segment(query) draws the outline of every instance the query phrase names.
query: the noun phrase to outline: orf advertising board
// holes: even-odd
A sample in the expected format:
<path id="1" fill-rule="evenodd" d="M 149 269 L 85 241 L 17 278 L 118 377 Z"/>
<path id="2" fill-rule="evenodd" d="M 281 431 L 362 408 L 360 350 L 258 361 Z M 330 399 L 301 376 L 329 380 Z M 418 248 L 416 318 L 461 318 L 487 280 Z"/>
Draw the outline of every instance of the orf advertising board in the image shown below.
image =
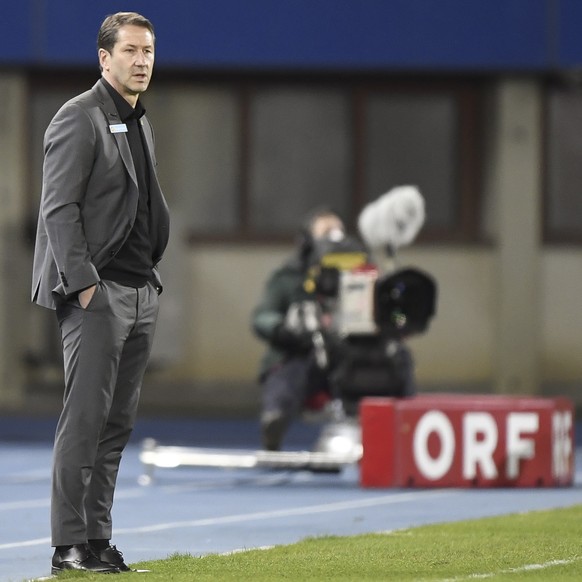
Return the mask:
<path id="1" fill-rule="evenodd" d="M 436 395 L 402 400 L 381 398 L 366 398 L 361 405 L 363 453 L 361 465 L 361 482 L 362 486 L 433 487 L 497 487 L 501 486 L 540 487 L 571 485 L 573 480 L 573 406 L 569 400 L 494 396 L 468 396 Z"/>

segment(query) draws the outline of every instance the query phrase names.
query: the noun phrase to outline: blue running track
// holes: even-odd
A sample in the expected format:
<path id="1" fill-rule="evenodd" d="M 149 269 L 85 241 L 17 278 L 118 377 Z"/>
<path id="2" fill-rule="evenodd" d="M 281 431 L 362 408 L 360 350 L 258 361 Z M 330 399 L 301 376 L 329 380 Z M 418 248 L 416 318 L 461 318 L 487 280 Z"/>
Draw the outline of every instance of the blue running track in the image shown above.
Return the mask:
<path id="1" fill-rule="evenodd" d="M 140 420 L 121 465 L 114 511 L 114 543 L 122 550 L 128 563 L 166 557 L 177 552 L 199 555 L 291 543 L 310 536 L 345 535 L 384 531 L 426 524 L 548 508 L 569 506 L 582 503 L 582 441 L 577 437 L 576 464 L 578 471 L 574 487 L 550 489 L 443 489 L 421 490 L 366 489 L 359 488 L 357 467 L 349 467 L 339 474 L 243 469 L 182 468 L 174 469 L 156 469 L 154 483 L 146 488 L 137 483 L 142 470 L 138 456 L 142 440 L 149 436 L 166 445 L 229 447 L 255 449 L 259 446 L 256 422 L 244 420 Z M 49 503 L 51 448 L 55 419 L 9 418 L 0 418 L 0 582 L 29 580 L 50 575 Z M 309 449 L 317 436 L 317 427 L 298 424 L 289 435 L 288 449 Z"/>

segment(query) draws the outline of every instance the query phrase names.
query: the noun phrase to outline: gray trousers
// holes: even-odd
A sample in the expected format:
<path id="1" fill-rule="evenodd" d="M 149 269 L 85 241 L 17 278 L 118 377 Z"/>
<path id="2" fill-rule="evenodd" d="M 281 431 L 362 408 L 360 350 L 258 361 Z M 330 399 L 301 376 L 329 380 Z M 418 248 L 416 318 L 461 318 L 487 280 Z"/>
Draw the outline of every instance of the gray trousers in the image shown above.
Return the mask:
<path id="1" fill-rule="evenodd" d="M 59 300 L 57 304 L 57 316 L 61 332 L 64 359 L 65 387 L 62 412 L 56 430 L 53 457 L 51 514 L 52 546 L 86 543 L 90 539 L 111 539 L 112 531 L 111 511 L 120 460 L 134 425 L 141 386 L 152 345 L 159 305 L 157 292 L 151 284 L 139 289 L 124 286 L 108 281 L 100 281 L 86 310 L 81 307 L 77 299 Z"/>

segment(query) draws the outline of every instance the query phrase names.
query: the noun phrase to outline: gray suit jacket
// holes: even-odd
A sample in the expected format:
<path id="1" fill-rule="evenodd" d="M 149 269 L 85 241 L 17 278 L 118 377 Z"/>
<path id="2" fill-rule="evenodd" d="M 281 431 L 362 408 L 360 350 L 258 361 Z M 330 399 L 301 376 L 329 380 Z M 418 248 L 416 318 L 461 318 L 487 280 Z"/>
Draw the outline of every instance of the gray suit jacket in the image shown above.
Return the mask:
<path id="1" fill-rule="evenodd" d="M 92 89 L 65 103 L 52 120 L 45 134 L 42 195 L 38 223 L 33 269 L 32 300 L 47 308 L 55 309 L 55 294 L 65 297 L 99 282 L 99 272 L 118 251 L 131 231 L 136 215 L 139 194 L 135 170 L 126 134 L 112 132 L 111 127 L 121 123 L 114 103 L 103 84 L 99 80 Z M 154 137 L 150 123 L 144 115 L 141 120 L 150 156 L 150 219 L 154 266 L 158 263 L 167 245 L 169 234 L 169 213 L 155 172 Z M 154 267 L 155 283 L 161 293 L 161 283 Z"/>

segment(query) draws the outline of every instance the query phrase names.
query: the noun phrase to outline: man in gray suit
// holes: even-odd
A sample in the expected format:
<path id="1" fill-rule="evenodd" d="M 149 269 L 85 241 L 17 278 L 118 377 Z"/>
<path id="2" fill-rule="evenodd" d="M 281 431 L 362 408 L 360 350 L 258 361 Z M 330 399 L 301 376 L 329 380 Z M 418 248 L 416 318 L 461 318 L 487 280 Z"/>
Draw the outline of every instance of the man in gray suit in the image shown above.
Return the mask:
<path id="1" fill-rule="evenodd" d="M 152 344 L 162 286 L 156 267 L 166 247 L 169 235 L 169 213 L 156 174 L 153 132 L 139 97 L 148 87 L 154 63 L 155 38 L 152 23 L 137 13 L 118 13 L 106 18 L 98 34 L 98 55 L 102 76 L 92 89 L 68 101 L 53 118 L 45 134 L 42 194 L 33 269 L 32 301 L 55 311 L 61 331 L 65 373 L 65 388 L 62 411 L 55 435 L 52 484 L 51 529 L 53 546 L 52 573 L 73 569 L 108 573 L 129 570 L 120 551 L 110 543 L 112 532 L 111 510 L 120 459 L 134 425 L 141 386 Z"/>

